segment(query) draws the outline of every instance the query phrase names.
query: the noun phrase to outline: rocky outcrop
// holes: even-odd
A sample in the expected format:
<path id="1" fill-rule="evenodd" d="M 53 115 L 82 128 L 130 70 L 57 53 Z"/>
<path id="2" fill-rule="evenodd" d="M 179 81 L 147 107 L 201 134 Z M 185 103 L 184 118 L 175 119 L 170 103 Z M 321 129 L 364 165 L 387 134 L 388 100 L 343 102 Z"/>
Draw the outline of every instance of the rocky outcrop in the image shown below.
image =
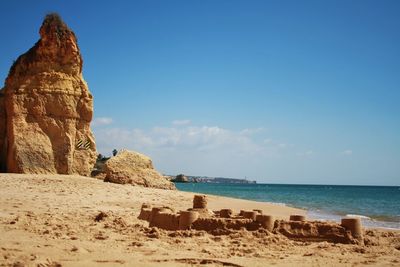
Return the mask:
<path id="1" fill-rule="evenodd" d="M 180 174 L 176 176 L 172 181 L 173 182 L 181 183 L 185 183 L 189 182 L 188 178 L 184 175 L 182 174 Z"/>
<path id="2" fill-rule="evenodd" d="M 6 116 L 4 102 L 4 89 L 3 89 L 1 90 L 0 91 L 0 171 L 2 172 L 6 171 L 6 162 L 7 154 L 6 147 L 7 149 L 6 142 Z"/>
<path id="3" fill-rule="evenodd" d="M 104 167 L 106 174 L 105 181 L 122 184 L 127 184 L 166 189 L 176 189 L 173 183 L 166 179 L 154 169 L 151 159 L 148 157 L 139 153 L 126 150 L 122 150 L 115 156 L 111 158 L 105 163 Z"/>
<path id="4" fill-rule="evenodd" d="M 12 66 L 6 79 L 4 88 L 0 94 L 0 163 L 7 172 L 24 173 L 49 173 L 89 175 L 96 159 L 96 149 L 93 135 L 90 128 L 93 112 L 93 101 L 87 85 L 82 76 L 82 59 L 75 35 L 56 14 L 48 14 L 45 19 L 40 29 L 40 40 L 27 52 L 19 57 Z"/>

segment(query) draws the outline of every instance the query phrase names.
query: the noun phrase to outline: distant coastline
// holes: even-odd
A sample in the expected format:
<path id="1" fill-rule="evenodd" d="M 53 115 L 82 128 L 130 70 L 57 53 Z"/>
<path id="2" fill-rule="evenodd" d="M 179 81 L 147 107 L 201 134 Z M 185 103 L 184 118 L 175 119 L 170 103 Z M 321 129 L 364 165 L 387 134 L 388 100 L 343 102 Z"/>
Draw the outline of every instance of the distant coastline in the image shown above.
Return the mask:
<path id="1" fill-rule="evenodd" d="M 204 183 L 225 184 L 256 184 L 257 182 L 253 180 L 248 180 L 247 178 L 243 179 L 237 178 L 217 177 L 199 176 L 184 176 L 188 179 L 184 182 L 187 183 Z M 164 175 L 166 178 L 172 181 L 175 181 L 176 176 L 170 175 Z"/>

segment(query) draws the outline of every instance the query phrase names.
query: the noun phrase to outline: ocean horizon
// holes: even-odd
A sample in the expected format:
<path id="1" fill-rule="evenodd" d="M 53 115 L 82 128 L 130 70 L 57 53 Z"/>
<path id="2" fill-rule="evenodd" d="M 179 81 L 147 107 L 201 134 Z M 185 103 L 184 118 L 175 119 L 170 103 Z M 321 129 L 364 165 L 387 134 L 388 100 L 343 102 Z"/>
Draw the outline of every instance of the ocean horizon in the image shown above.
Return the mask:
<path id="1" fill-rule="evenodd" d="M 361 218 L 362 222 L 365 227 L 372 227 L 390 229 L 400 229 L 400 186 L 347 185 L 298 184 L 271 184 L 267 183 L 259 184 L 204 183 L 176 183 L 178 190 L 201 193 L 244 199 L 271 203 L 303 209 L 307 211 L 307 215 L 310 219 L 338 221 L 345 216 L 353 216 Z"/>

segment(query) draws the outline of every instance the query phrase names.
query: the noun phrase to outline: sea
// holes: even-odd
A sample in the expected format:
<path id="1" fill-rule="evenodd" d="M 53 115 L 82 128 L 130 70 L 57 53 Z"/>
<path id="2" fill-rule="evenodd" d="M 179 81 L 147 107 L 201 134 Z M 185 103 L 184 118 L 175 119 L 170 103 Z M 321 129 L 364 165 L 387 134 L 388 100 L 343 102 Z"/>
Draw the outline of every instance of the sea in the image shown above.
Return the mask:
<path id="1" fill-rule="evenodd" d="M 340 222 L 340 219 L 345 216 L 355 216 L 361 218 L 363 225 L 369 227 L 392 229 L 400 229 L 400 186 L 359 186 L 337 185 L 304 185 L 282 184 L 244 184 L 222 183 L 176 183 L 178 190 L 223 196 L 278 204 L 307 210 L 307 215 L 309 219 L 327 220 Z"/>

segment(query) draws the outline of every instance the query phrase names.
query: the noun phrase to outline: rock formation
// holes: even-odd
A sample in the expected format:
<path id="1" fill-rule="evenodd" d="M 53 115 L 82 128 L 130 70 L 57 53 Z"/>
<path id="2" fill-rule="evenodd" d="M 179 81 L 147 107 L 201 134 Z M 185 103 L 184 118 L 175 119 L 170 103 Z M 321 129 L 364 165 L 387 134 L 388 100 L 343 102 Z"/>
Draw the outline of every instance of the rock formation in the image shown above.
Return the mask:
<path id="1" fill-rule="evenodd" d="M 118 154 L 107 161 L 104 166 L 106 174 L 105 181 L 122 184 L 128 184 L 166 189 L 176 189 L 173 183 L 166 179 L 154 169 L 151 159 L 144 155 L 126 150 L 121 150 Z"/>
<path id="2" fill-rule="evenodd" d="M 93 101 L 87 85 L 82 76 L 82 59 L 75 35 L 56 14 L 48 14 L 45 19 L 40 29 L 40 40 L 27 52 L 19 57 L 13 64 L 5 81 L 5 86 L 0 92 L 0 162 L 4 171 L 19 173 L 49 173 L 89 175 L 94 164 L 97 156 L 93 134 L 90 129 L 93 111 Z"/>
<path id="3" fill-rule="evenodd" d="M 173 182 L 181 183 L 185 183 L 189 182 L 188 178 L 184 175 L 182 174 L 180 174 L 176 176 L 172 181 Z"/>

